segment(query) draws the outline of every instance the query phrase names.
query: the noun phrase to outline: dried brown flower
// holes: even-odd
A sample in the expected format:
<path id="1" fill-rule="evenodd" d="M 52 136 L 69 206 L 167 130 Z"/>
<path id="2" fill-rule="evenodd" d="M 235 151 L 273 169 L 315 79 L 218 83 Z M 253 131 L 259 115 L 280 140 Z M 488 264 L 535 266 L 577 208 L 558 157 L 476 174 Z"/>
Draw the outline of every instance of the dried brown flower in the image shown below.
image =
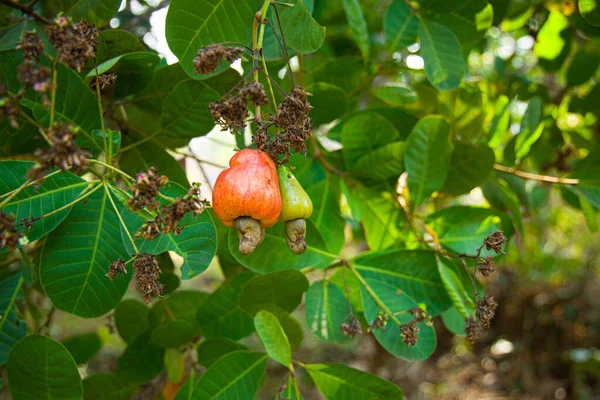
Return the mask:
<path id="1" fill-rule="evenodd" d="M 487 257 L 480 259 L 477 263 L 477 267 L 479 271 L 482 275 L 487 277 L 488 276 L 495 272 L 495 264 L 494 260 L 492 256 L 487 256 Z"/>
<path id="2" fill-rule="evenodd" d="M 340 331 L 346 336 L 354 337 L 355 336 L 362 333 L 362 329 L 361 328 L 360 323 L 357 318 L 353 315 L 352 314 L 350 321 L 347 322 L 345 321 L 340 324 Z"/>
<path id="3" fill-rule="evenodd" d="M 410 308 L 409 313 L 414 316 L 414 320 L 418 323 L 423 322 L 429 322 L 431 318 L 429 314 L 423 309 L 420 307 L 415 307 L 411 309 Z"/>
<path id="4" fill-rule="evenodd" d="M 71 20 L 64 17 L 58 17 L 52 25 L 47 29 L 49 41 L 58 49 L 58 60 L 79 72 L 87 63 L 88 59 L 95 56 L 96 48 L 98 41 L 98 31 L 94 25 L 89 25 L 84 18 L 78 23 L 72 23 Z"/>
<path id="5" fill-rule="evenodd" d="M 418 340 L 418 335 L 420 331 L 420 328 L 416 326 L 416 322 L 414 320 L 406 324 L 402 324 L 400 327 L 400 336 L 402 337 L 402 341 L 409 347 L 415 346 Z"/>
<path id="6" fill-rule="evenodd" d="M 50 103 L 46 93 L 50 92 L 54 86 L 50 78 L 51 69 L 42 65 L 37 65 L 32 61 L 26 60 L 24 63 L 18 66 L 19 80 L 23 83 L 25 87 L 32 87 L 37 92 L 43 95 L 42 98 L 43 104 L 46 108 L 50 108 Z"/>
<path id="7" fill-rule="evenodd" d="M 28 173 L 28 178 L 32 180 L 40 180 L 51 167 L 56 167 L 64 171 L 71 167 L 72 171 L 77 172 L 85 170 L 88 165 L 87 159 L 93 156 L 88 152 L 83 150 L 78 147 L 75 141 L 79 128 L 77 128 L 58 120 L 47 133 L 48 138 L 52 143 L 50 148 L 44 150 L 38 149 L 34 153 L 37 158 L 37 164 L 32 167 Z"/>
<path id="8" fill-rule="evenodd" d="M 464 330 L 465 330 L 467 338 L 467 340 L 471 342 L 471 343 L 475 343 L 479 337 L 481 333 L 482 329 L 478 322 L 472 317 L 469 317 L 466 321 Z"/>
<path id="9" fill-rule="evenodd" d="M 19 126 L 17 121 L 16 116 L 18 112 L 18 102 L 12 97 L 8 95 L 8 90 L 0 83 L 0 123 L 4 118 L 8 119 L 9 123 L 13 129 L 18 129 Z"/>
<path id="10" fill-rule="evenodd" d="M 19 241 L 23 235 L 23 232 L 15 230 L 15 219 L 13 215 L 7 215 L 0 211 L 0 248 L 7 248 L 12 251 L 16 248 L 19 243 Z"/>
<path id="11" fill-rule="evenodd" d="M 158 194 L 160 188 L 168 182 L 168 178 L 165 176 L 159 176 L 156 167 L 152 167 L 147 171 L 136 176 L 135 180 L 130 189 L 132 193 L 133 197 L 127 201 L 133 210 L 138 210 L 143 208 L 147 208 L 151 210 L 155 210 L 159 207 L 159 203 L 155 198 Z"/>
<path id="12" fill-rule="evenodd" d="M 114 85 L 114 84 L 116 80 L 117 76 L 115 73 L 110 72 L 108 73 L 101 74 L 97 77 L 94 77 L 91 81 L 89 86 L 93 89 L 97 88 L 96 87 L 96 83 L 97 81 L 99 85 L 101 90 L 103 90 L 107 87 Z"/>
<path id="13" fill-rule="evenodd" d="M 153 296 L 159 296 L 163 293 L 164 285 L 158 282 L 161 271 L 155 256 L 147 253 L 136 254 L 134 262 L 135 271 L 134 276 L 135 276 L 138 290 L 143 294 L 143 300 L 147 303 L 151 300 Z"/>
<path id="14" fill-rule="evenodd" d="M 160 235 L 162 227 L 162 220 L 161 216 L 157 216 L 154 220 L 150 221 L 146 221 L 142 226 L 139 231 L 134 234 L 135 238 L 138 239 L 141 237 L 147 240 L 153 240 Z"/>
<path id="15" fill-rule="evenodd" d="M 222 130 L 230 130 L 234 133 L 238 133 L 246 127 L 246 121 L 249 117 L 249 113 L 245 97 L 239 92 L 237 94 L 226 99 L 221 99 L 213 103 L 209 104 L 209 108 L 212 118 L 221 126 Z"/>
<path id="16" fill-rule="evenodd" d="M 492 233 L 492 234 L 485 238 L 484 243 L 485 246 L 488 251 L 491 250 L 495 251 L 498 255 L 498 253 L 503 254 L 507 254 L 502 250 L 502 246 L 507 242 L 507 238 L 504 235 L 502 231 L 496 231 Z"/>
<path id="17" fill-rule="evenodd" d="M 39 38 L 37 33 L 34 29 L 34 31 L 28 31 L 24 32 L 22 39 L 17 45 L 17 49 L 21 50 L 25 60 L 35 62 L 39 61 L 39 55 L 43 53 L 44 47 L 43 42 Z"/>
<path id="18" fill-rule="evenodd" d="M 242 96 L 246 97 L 256 106 L 265 106 L 269 104 L 268 97 L 263 85 L 259 82 L 253 81 L 245 85 L 240 91 Z"/>
<path id="19" fill-rule="evenodd" d="M 369 326 L 367 329 L 367 332 L 370 332 L 376 329 L 383 328 L 384 333 L 386 330 L 386 326 L 389 319 L 389 316 L 385 313 L 380 311 L 375 319 Z"/>
<path id="20" fill-rule="evenodd" d="M 208 74 L 213 72 L 218 68 L 220 60 L 226 60 L 231 63 L 242 56 L 244 50 L 242 48 L 234 47 L 225 47 L 221 44 L 215 43 L 217 44 L 211 44 L 198 50 L 197 56 L 194 58 L 193 63 L 196 73 Z"/>
<path id="21" fill-rule="evenodd" d="M 126 274 L 127 272 L 126 266 L 125 262 L 121 259 L 117 259 L 111 263 L 109 267 L 109 271 L 106 275 L 111 281 L 117 278 L 121 274 Z"/>
<path id="22" fill-rule="evenodd" d="M 485 328 L 489 328 L 491 320 L 494 318 L 496 309 L 498 304 L 493 297 L 487 293 L 483 300 L 478 300 L 476 303 L 476 316 L 479 323 Z"/>

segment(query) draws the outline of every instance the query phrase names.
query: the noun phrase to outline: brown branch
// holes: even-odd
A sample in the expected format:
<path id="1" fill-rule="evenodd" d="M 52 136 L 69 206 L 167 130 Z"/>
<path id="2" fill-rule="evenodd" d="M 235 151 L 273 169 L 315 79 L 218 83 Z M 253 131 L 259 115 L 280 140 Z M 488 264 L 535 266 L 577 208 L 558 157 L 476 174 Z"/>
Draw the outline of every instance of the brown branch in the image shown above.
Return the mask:
<path id="1" fill-rule="evenodd" d="M 37 13 L 33 9 L 34 2 L 29 3 L 28 5 L 24 5 L 14 2 L 10 0 L 0 0 L 0 4 L 2 4 L 20 11 L 23 13 L 28 15 L 32 17 L 36 20 L 45 24 L 51 25 L 53 22 Z"/>
<path id="2" fill-rule="evenodd" d="M 581 180 L 573 178 L 564 178 L 552 176 L 536 174 L 518 170 L 511 168 L 498 164 L 494 164 L 494 169 L 498 171 L 504 172 L 526 179 L 536 180 L 538 181 L 550 183 L 556 183 L 568 185 L 576 185 L 581 184 Z M 600 180 L 589 180 L 588 183 L 600 183 Z"/>

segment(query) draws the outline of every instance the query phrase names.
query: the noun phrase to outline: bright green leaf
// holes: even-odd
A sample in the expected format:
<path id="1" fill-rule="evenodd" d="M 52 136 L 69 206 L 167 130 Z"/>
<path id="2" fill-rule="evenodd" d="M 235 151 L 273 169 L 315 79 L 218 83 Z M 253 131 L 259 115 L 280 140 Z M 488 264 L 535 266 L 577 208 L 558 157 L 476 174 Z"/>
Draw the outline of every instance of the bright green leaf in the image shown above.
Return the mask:
<path id="1" fill-rule="evenodd" d="M 465 64 L 461 54 L 460 45 L 457 39 L 449 29 L 438 23 L 429 21 L 421 20 L 419 24 L 419 35 L 421 48 L 421 52 L 425 65 L 425 71 L 429 80 L 434 87 L 441 90 L 452 90 L 459 86 L 465 73 Z"/>
<path id="2" fill-rule="evenodd" d="M 274 272 L 264 275 L 255 276 L 244 285 L 239 296 L 238 306 L 250 315 L 254 315 L 266 307 L 276 306 L 287 312 L 291 312 L 296 309 L 301 302 L 303 294 L 308 288 L 309 284 L 304 274 L 296 270 L 289 269 L 281 271 Z M 280 289 L 285 287 L 285 291 Z"/>
<path id="3" fill-rule="evenodd" d="M 291 350 L 289 342 L 285 333 L 277 317 L 265 310 L 261 310 L 254 316 L 254 323 L 257 333 L 270 357 L 274 360 L 287 367 L 291 364 Z"/>
<path id="4" fill-rule="evenodd" d="M 417 41 L 418 23 L 417 17 L 413 14 L 404 0 L 393 0 L 387 10 L 384 16 L 384 26 L 383 28 L 389 50 L 393 52 L 401 50 Z"/>
<path id="5" fill-rule="evenodd" d="M 459 142 L 455 142 L 454 147 L 450 159 L 447 178 L 441 190 L 454 196 L 467 193 L 484 182 L 491 172 L 495 160 L 493 151 L 487 145 L 472 145 Z"/>
<path id="6" fill-rule="evenodd" d="M 515 155 L 517 159 L 521 159 L 528 154 L 532 146 L 540 137 L 543 131 L 544 125 L 542 122 L 543 112 L 543 105 L 542 101 L 539 97 L 535 97 L 529 101 L 529 102 L 521 123 L 521 128 L 515 142 Z"/>
<path id="7" fill-rule="evenodd" d="M 306 306 L 305 310 L 306 324 L 309 330 L 313 333 L 320 339 L 326 342 L 340 343 L 348 340 L 348 337 L 342 334 L 339 327 L 349 314 L 350 310 L 347 299 L 341 290 L 335 285 L 325 280 L 314 282 L 307 292 L 305 302 Z"/>
<path id="8" fill-rule="evenodd" d="M 344 9 L 353 37 L 361 51 L 362 56 L 365 60 L 369 59 L 370 52 L 369 35 L 366 21 L 360 6 L 360 2 L 357 0 L 344 0 Z"/>
<path id="9" fill-rule="evenodd" d="M 215 337 L 204 341 L 197 347 L 197 359 L 199 363 L 208 368 L 209 368 L 219 359 L 225 355 L 234 351 L 241 350 L 247 350 L 248 347 L 230 339 L 222 337 Z"/>

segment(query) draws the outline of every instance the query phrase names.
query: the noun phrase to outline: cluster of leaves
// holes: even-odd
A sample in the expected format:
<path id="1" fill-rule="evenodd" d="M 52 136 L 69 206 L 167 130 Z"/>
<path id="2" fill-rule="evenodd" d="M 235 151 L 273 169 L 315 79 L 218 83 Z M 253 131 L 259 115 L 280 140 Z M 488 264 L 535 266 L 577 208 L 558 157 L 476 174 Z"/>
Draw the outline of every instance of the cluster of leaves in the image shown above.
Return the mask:
<path id="1" fill-rule="evenodd" d="M 552 191 L 583 213 L 591 231 L 597 230 L 597 210 L 600 206 L 600 152 L 597 121 L 600 20 L 594 0 L 579 0 L 577 9 L 554 1 L 447 0 L 335 1 L 290 0 L 288 5 L 258 0 L 223 0 L 212 5 L 194 0 L 171 0 L 166 22 L 166 40 L 180 62 L 167 66 L 131 32 L 106 26 L 117 13 L 120 0 L 75 2 L 66 9 L 61 2 L 45 1 L 0 5 L 0 97 L 0 363 L 6 363 L 9 390 L 14 399 L 67 397 L 125 399 L 157 385 L 167 399 L 172 386 L 178 399 L 253 398 L 263 383 L 268 358 L 290 371 L 277 395 L 281 398 L 302 399 L 298 376 L 308 375 L 326 399 L 402 399 L 402 391 L 390 382 L 340 364 L 306 364 L 291 357 L 302 344 L 305 329 L 326 343 L 346 343 L 359 334 L 372 335 L 391 355 L 408 360 L 424 360 L 435 351 L 438 316 L 449 331 L 474 341 L 490 323 L 497 304 L 478 281 L 494 272 L 496 259 L 505 251 L 507 239 L 525 237 L 524 219 L 546 204 Z M 253 144 L 236 134 L 238 148 L 256 144 L 295 168 L 294 173 L 312 198 L 315 211 L 307 223 L 307 251 L 298 257 L 288 251 L 281 223 L 267 230 L 263 245 L 247 257 L 238 253 L 236 232 L 218 223 L 172 154 L 215 128 L 215 119 L 224 127 L 253 132 Z M 76 366 L 92 359 L 107 340 L 94 333 L 74 336 L 60 343 L 46 335 L 55 309 L 86 319 L 113 313 L 116 330 L 126 344 L 114 372 L 93 373 L 82 380 Z M 177 289 L 182 281 L 201 275 L 216 257 L 226 280 L 212 293 Z M 228 66 L 242 52 L 214 46 L 229 43 L 252 51 L 240 64 L 253 83 Z M 144 301 L 162 295 L 149 306 L 135 299 L 122 300 L 134 275 Z M 256 332 L 265 352 L 239 342 Z M 46 296 L 53 305 L 49 312 L 35 308 Z M 178 254 L 182 266 L 175 268 L 167 252 Z M 304 298 L 304 324 L 295 319 Z M 371 251 L 356 254 L 357 243 Z M 197 364 L 207 369 L 196 379 Z M 251 121 L 248 100 L 256 106 Z"/>

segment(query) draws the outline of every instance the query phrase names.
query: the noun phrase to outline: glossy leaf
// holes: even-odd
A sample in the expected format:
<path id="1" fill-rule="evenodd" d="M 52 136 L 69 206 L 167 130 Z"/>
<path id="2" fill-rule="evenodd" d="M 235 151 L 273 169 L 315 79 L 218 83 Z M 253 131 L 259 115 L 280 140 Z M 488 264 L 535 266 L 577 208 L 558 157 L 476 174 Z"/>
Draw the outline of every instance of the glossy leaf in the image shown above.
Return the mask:
<path id="1" fill-rule="evenodd" d="M 138 389 L 138 386 L 127 380 L 119 377 L 116 373 L 110 372 L 101 372 L 90 376 L 83 380 L 83 400 L 127 400 L 131 398 Z"/>
<path id="2" fill-rule="evenodd" d="M 219 359 L 229 353 L 239 350 L 248 350 L 248 347 L 240 343 L 224 337 L 216 337 L 204 341 L 197 347 L 197 359 L 199 363 L 208 368 L 209 368 Z"/>
<path id="3" fill-rule="evenodd" d="M 303 293 L 308 289 L 309 284 L 304 274 L 296 270 L 288 269 L 263 275 L 255 276 L 244 285 L 239 296 L 238 304 L 240 308 L 247 312 L 250 315 L 254 315 L 266 307 L 276 306 L 287 312 L 291 312 L 298 307 L 302 300 Z M 280 289 L 285 287 L 285 291 Z"/>
<path id="4" fill-rule="evenodd" d="M 345 112 L 347 108 L 347 94 L 342 88 L 325 82 L 318 82 L 306 88 L 307 92 L 311 93 L 310 102 L 313 108 L 310 113 L 314 126 L 318 126 L 324 123 L 330 122 L 342 116 Z"/>
<path id="5" fill-rule="evenodd" d="M 401 106 L 409 103 L 413 103 L 417 101 L 417 93 L 409 87 L 402 84 L 391 83 L 393 84 L 386 84 L 373 89 L 371 92 L 374 96 L 391 106 Z"/>
<path id="6" fill-rule="evenodd" d="M 339 181 L 332 177 L 305 188 L 313 203 L 313 212 L 310 219 L 321 235 L 324 240 L 328 251 L 336 255 L 343 246 L 345 240 L 344 229 L 346 223 L 340 212 L 339 203 Z"/>
<path id="7" fill-rule="evenodd" d="M 472 145 L 459 142 L 454 142 L 454 147 L 450 159 L 447 178 L 441 190 L 454 196 L 467 193 L 484 182 L 491 172 L 495 160 L 493 151 L 487 145 Z"/>
<path id="8" fill-rule="evenodd" d="M 386 118 L 374 113 L 367 112 L 354 115 L 343 123 L 341 135 L 341 142 L 343 146 L 343 155 L 344 161 L 347 167 L 352 167 L 365 155 L 376 149 L 399 139 L 399 134 L 394 126 Z"/>
<path id="9" fill-rule="evenodd" d="M 30 335 L 14 346 L 9 355 L 7 366 L 8 381 L 12 398 L 16 400 L 24 399 L 51 400 L 55 399 L 72 400 L 82 399 L 83 394 L 82 385 L 76 363 L 63 345 L 46 336 Z"/>
<path id="10" fill-rule="evenodd" d="M 161 372 L 163 368 L 163 358 L 165 349 L 153 343 L 151 339 L 151 331 L 148 330 L 137 336 L 128 346 L 117 362 L 117 374 L 122 378 L 134 383 L 141 383 L 149 381 Z"/>
<path id="11" fill-rule="evenodd" d="M 306 324 L 309 330 L 320 339 L 326 342 L 340 343 L 348 340 L 348 337 L 343 335 L 340 329 L 340 325 L 347 317 L 350 311 L 347 299 L 341 290 L 335 285 L 323 279 L 312 284 L 306 294 L 305 309 Z"/>
<path id="12" fill-rule="evenodd" d="M 441 188 L 447 176 L 451 150 L 449 138 L 450 128 L 446 120 L 440 117 L 433 116 L 421 119 L 410 134 L 406 142 L 406 150 L 404 158 L 405 167 L 408 174 L 408 185 L 411 196 L 411 201 L 414 207 L 421 205 L 432 193 Z"/>
<path id="13" fill-rule="evenodd" d="M 277 317 L 269 312 L 261 309 L 254 317 L 254 324 L 258 335 L 270 358 L 287 367 L 291 364 L 291 351 L 290 344 L 284 331 Z"/>
<path id="14" fill-rule="evenodd" d="M 465 325 L 465 319 L 459 312 L 456 307 L 453 306 L 440 315 L 445 327 L 453 334 L 459 336 L 466 336 L 466 333 L 464 329 Z"/>
<path id="15" fill-rule="evenodd" d="M 288 46 L 300 53 L 305 54 L 309 54 L 317 51 L 322 45 L 325 38 L 325 28 L 316 21 L 306 7 L 305 3 L 301 0 L 292 0 L 289 2 L 295 5 L 292 7 L 279 7 L 280 18 L 283 29 L 283 35 L 285 36 Z"/>
<path id="16" fill-rule="evenodd" d="M 437 263 L 439 272 L 447 292 L 451 299 L 454 306 L 463 318 L 468 318 L 474 310 L 474 305 L 470 299 L 470 297 L 454 269 L 449 259 L 441 257 L 437 257 Z"/>
<path id="17" fill-rule="evenodd" d="M 488 29 L 492 26 L 493 18 L 493 9 L 491 4 L 486 0 L 466 0 L 461 8 L 445 13 L 439 13 L 439 9 L 434 11 L 436 13 L 433 18 L 437 22 L 444 25 L 451 30 L 462 45 L 468 45 L 473 44 L 482 39 Z"/>
<path id="18" fill-rule="evenodd" d="M 265 372 L 267 360 L 266 354 L 242 350 L 229 353 L 214 363 L 202 376 L 196 383 L 191 393 L 187 396 L 177 396 L 175 400 L 245 400 L 249 398 L 253 398 L 258 390 L 263 380 Z"/>
<path id="19" fill-rule="evenodd" d="M 374 375 L 369 374 L 344 365 L 336 364 L 308 364 L 303 366 L 314 381 L 319 390 L 327 400 L 343 400 L 347 399 L 360 400 L 403 400 L 403 393 L 401 389 L 395 385 Z"/>
<path id="20" fill-rule="evenodd" d="M 22 277 L 20 273 L 16 273 L 3 280 L 0 284 L 0 365 L 3 365 L 7 360 L 10 351 L 13 346 L 26 336 L 27 332 L 27 325 L 18 319 L 14 311 L 15 301 L 21 289 Z"/>
<path id="21" fill-rule="evenodd" d="M 528 154 L 532 146 L 540 137 L 543 131 L 544 126 L 542 122 L 543 112 L 543 105 L 542 101 L 539 97 L 535 97 L 529 101 L 529 102 L 521 123 L 521 128 L 515 142 L 515 157 L 520 160 Z"/>
<path id="22" fill-rule="evenodd" d="M 572 35 L 568 18 L 559 12 L 551 12 L 546 21 L 538 33 L 536 43 L 534 47 L 534 53 L 539 59 L 539 63 L 542 68 L 550 71 L 554 71 L 559 69 L 570 52 Z"/>
<path id="23" fill-rule="evenodd" d="M 360 2 L 357 0 L 344 0 L 343 4 L 345 13 L 354 39 L 357 43 L 362 55 L 365 60 L 369 59 L 370 52 L 369 35 L 366 21 L 360 6 Z"/>
<path id="24" fill-rule="evenodd" d="M 76 199 L 89 184 L 80 178 L 67 171 L 57 174 L 45 179 L 44 183 L 29 186 L 18 194 L 2 207 L 2 211 L 9 215 L 13 213 L 17 224 L 25 218 L 38 218 L 68 204 Z M 0 166 L 0 195 L 4 195 L 18 188 L 27 181 L 26 175 L 35 162 L 21 161 L 1 161 Z M 30 242 L 41 238 L 54 230 L 67 216 L 72 208 L 65 209 L 36 221 L 31 229 L 24 231 Z M 7 250 L 1 249 L 0 253 Z"/>
<path id="25" fill-rule="evenodd" d="M 84 17 L 89 24 L 94 24 L 98 27 L 104 26 L 116 15 L 121 3 L 120 0 L 80 0 L 75 7 L 69 13 L 76 21 Z"/>
<path id="26" fill-rule="evenodd" d="M 434 87 L 441 90 L 451 90 L 456 88 L 461 82 L 465 73 L 465 64 L 461 54 L 460 45 L 454 34 L 449 29 L 438 23 L 429 21 L 421 20 L 419 24 L 419 35 L 421 48 L 421 52 L 425 65 L 425 71 L 429 80 Z"/>
<path id="27" fill-rule="evenodd" d="M 411 11 L 405 1 L 401 0 L 393 0 L 387 10 L 384 16 L 384 25 L 383 27 L 387 44 L 390 51 L 398 51 L 416 42 L 419 24 L 416 16 Z"/>
<path id="28" fill-rule="evenodd" d="M 377 149 L 367 154 L 359 159 L 353 169 L 354 174 L 369 180 L 381 180 L 396 179 L 401 175 L 404 170 L 404 157 L 406 146 L 405 142 L 394 142 Z"/>
<path id="29" fill-rule="evenodd" d="M 108 312 L 116 306 L 125 292 L 132 277 L 131 273 L 122 275 L 112 281 L 106 275 L 111 262 L 118 259 L 125 260 L 129 259 L 120 237 L 118 218 L 104 189 L 100 189 L 73 207 L 70 215 L 48 239 L 43 248 L 41 257 L 40 280 L 45 292 L 56 308 L 85 318 L 98 317 Z"/>
<path id="30" fill-rule="evenodd" d="M 129 299 L 121 302 L 115 309 L 115 324 L 121 338 L 128 343 L 132 343 L 137 336 L 148 330 L 150 326 L 148 316 L 150 311 L 146 305 L 136 300 Z"/>

